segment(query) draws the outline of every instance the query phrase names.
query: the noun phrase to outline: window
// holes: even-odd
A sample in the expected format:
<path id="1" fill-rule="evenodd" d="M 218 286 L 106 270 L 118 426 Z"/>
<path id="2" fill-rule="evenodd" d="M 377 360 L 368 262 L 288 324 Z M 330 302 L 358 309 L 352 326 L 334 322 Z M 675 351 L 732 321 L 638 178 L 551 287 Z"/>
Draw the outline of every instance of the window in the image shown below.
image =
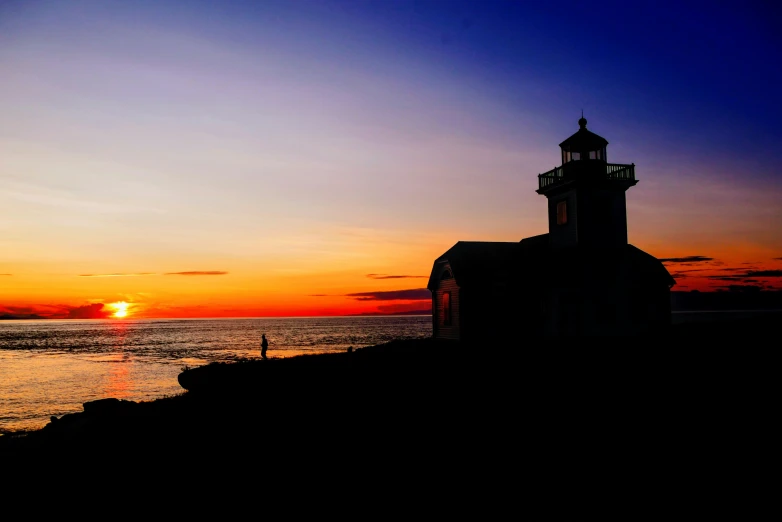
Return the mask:
<path id="1" fill-rule="evenodd" d="M 580 160 L 580 152 L 572 152 L 571 154 L 572 160 Z"/>
<path id="2" fill-rule="evenodd" d="M 567 202 L 568 201 L 564 200 L 557 203 L 557 225 L 563 225 L 567 223 Z"/>
<path id="3" fill-rule="evenodd" d="M 452 324 L 451 301 L 451 292 L 444 292 L 442 299 L 443 323 L 444 326 L 449 326 Z"/>
<path id="4" fill-rule="evenodd" d="M 592 159 L 602 159 L 601 151 L 599 150 L 595 151 L 590 151 L 589 154 L 589 158 Z"/>

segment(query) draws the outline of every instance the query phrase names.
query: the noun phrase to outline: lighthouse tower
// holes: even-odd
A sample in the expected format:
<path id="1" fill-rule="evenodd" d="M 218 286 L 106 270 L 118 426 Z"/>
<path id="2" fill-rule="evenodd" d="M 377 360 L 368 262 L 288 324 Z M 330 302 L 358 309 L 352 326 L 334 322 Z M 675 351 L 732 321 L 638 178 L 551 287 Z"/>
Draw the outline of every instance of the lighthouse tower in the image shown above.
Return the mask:
<path id="1" fill-rule="evenodd" d="M 587 120 L 582 116 L 578 122 L 580 129 L 560 144 L 562 165 L 539 175 L 539 188 L 535 191 L 548 199 L 549 245 L 554 248 L 571 247 L 603 248 L 624 247 L 628 242 L 625 192 L 637 183 L 633 164 L 610 164 L 607 160 L 607 140 L 587 129 Z"/>

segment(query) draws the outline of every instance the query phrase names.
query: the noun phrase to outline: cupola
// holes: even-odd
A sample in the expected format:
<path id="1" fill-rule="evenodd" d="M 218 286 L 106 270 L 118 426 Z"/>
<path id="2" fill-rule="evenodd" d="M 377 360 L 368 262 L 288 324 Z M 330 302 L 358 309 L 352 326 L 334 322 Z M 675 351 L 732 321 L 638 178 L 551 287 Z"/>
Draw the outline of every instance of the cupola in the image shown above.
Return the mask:
<path id="1" fill-rule="evenodd" d="M 602 137 L 586 129 L 587 121 L 583 116 L 578 120 L 579 130 L 561 143 L 560 144 L 563 165 L 572 161 L 589 160 L 598 160 L 607 163 L 606 148 L 609 142 Z"/>

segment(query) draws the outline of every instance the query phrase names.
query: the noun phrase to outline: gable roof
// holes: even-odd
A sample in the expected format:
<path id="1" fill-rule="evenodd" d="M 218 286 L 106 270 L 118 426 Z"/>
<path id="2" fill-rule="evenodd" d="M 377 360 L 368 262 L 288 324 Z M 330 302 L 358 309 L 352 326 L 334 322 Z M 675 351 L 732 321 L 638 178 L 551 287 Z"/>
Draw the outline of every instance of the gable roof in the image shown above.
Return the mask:
<path id="1" fill-rule="evenodd" d="M 438 266 L 446 263 L 451 266 L 453 276 L 459 287 L 471 286 L 481 281 L 488 281 L 504 276 L 509 267 L 516 264 L 521 243 L 512 242 L 460 241 L 435 260 L 427 287 L 431 290 L 437 289 L 437 283 Z"/>
<path id="2" fill-rule="evenodd" d="M 615 278 L 621 267 L 626 267 L 631 280 L 636 284 L 664 285 L 670 288 L 676 283 L 665 267 L 658 259 L 630 244 L 620 249 L 596 250 L 580 248 L 556 249 L 549 248 L 548 233 L 511 242 L 460 241 L 435 260 L 427 286 L 430 291 L 436 290 L 441 267 L 445 264 L 450 265 L 456 284 L 461 288 L 485 285 L 503 281 L 524 285 L 536 286 L 552 283 L 556 285 L 578 284 L 585 279 L 609 280 Z"/>

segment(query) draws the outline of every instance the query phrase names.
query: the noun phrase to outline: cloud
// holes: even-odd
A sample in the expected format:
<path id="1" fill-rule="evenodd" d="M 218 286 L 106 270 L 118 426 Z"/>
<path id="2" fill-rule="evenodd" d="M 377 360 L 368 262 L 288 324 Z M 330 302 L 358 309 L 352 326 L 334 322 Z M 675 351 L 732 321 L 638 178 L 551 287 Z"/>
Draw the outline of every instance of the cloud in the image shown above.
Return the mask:
<path id="1" fill-rule="evenodd" d="M 752 285 L 727 285 L 729 286 L 721 287 L 733 292 L 757 292 L 762 290 L 763 288 L 762 286 Z"/>
<path id="2" fill-rule="evenodd" d="M 344 294 L 348 297 L 351 297 L 359 301 L 379 301 L 402 300 L 411 300 L 422 301 L 431 299 L 431 291 L 425 289 L 415 289 L 391 291 L 381 291 Z"/>
<path id="3" fill-rule="evenodd" d="M 157 273 L 113 273 L 111 274 L 79 274 L 79 277 L 130 277 L 149 276 L 162 275 Z M 202 276 L 224 275 L 229 273 L 225 271 L 184 271 L 180 272 L 174 272 L 164 273 L 163 275 Z"/>
<path id="4" fill-rule="evenodd" d="M 393 279 L 416 278 L 427 278 L 430 276 L 418 275 L 397 275 L 375 274 L 367 274 L 366 278 L 367 277 L 373 279 Z"/>
<path id="5" fill-rule="evenodd" d="M 682 264 L 695 263 L 709 261 L 713 261 L 713 258 L 699 255 L 691 256 L 668 258 L 662 258 L 658 260 L 664 263 L 684 263 Z"/>
<path id="6" fill-rule="evenodd" d="M 32 307 L 26 306 L 6 306 L 0 305 L 0 313 L 21 314 L 31 314 L 39 312 Z"/>
<path id="7" fill-rule="evenodd" d="M 744 278 L 750 278 L 754 277 L 758 278 L 771 277 L 782 277 L 782 270 L 760 270 L 752 271 L 753 270 L 740 274 L 721 276 L 707 276 L 709 279 L 731 281 L 736 280 L 740 280 Z"/>
<path id="8" fill-rule="evenodd" d="M 782 257 L 774 257 L 776 258 L 771 258 L 774 260 L 782 260 Z"/>
<path id="9" fill-rule="evenodd" d="M 171 272 L 163 274 L 165 275 L 171 275 L 192 276 L 204 276 L 221 275 L 225 275 L 229 272 L 221 271 L 184 271 L 182 272 Z"/>
<path id="10" fill-rule="evenodd" d="M 330 295 L 328 294 L 308 294 L 309 297 L 327 297 Z"/>
<path id="11" fill-rule="evenodd" d="M 79 277 L 133 277 L 155 275 L 159 275 L 155 273 L 114 273 L 112 274 L 79 274 Z"/>
<path id="12" fill-rule="evenodd" d="M 761 270 L 757 271 L 749 271 L 744 275 L 747 277 L 782 277 L 782 270 Z"/>
<path id="13" fill-rule="evenodd" d="M 12 276 L 12 274 L 8 273 L 0 273 L 0 276 Z"/>
<path id="14" fill-rule="evenodd" d="M 414 312 L 423 314 L 427 314 L 431 313 L 431 306 L 424 307 L 419 303 L 415 303 L 413 304 L 392 304 L 378 305 L 377 308 L 378 312 L 386 314 L 390 314 L 409 313 Z"/>
<path id="15" fill-rule="evenodd" d="M 108 311 L 104 311 L 104 303 L 95 303 L 70 309 L 67 316 L 68 319 L 95 319 L 106 318 L 112 313 Z"/>

